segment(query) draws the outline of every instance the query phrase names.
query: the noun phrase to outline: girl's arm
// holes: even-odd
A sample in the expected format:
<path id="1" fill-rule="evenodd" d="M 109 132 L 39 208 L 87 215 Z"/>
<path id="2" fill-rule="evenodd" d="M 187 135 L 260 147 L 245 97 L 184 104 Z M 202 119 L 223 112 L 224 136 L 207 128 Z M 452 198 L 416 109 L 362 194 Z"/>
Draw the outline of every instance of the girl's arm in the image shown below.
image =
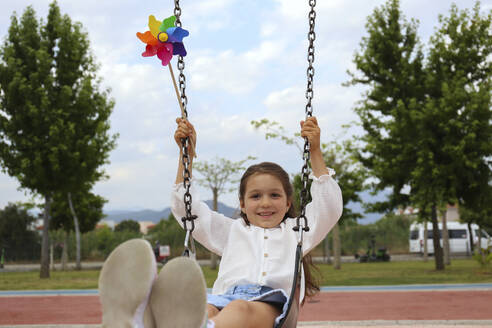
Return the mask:
<path id="1" fill-rule="evenodd" d="M 322 175 L 328 174 L 328 170 L 325 164 L 321 150 L 320 144 L 320 129 L 316 117 L 310 117 L 305 121 L 301 121 L 301 136 L 307 138 L 310 144 L 310 158 L 312 170 L 313 174 L 317 177 L 319 177 Z"/>
<path id="2" fill-rule="evenodd" d="M 192 210 L 192 215 L 196 215 L 195 226 L 193 233 L 193 237 L 209 250 L 221 256 L 226 245 L 231 227 L 235 220 L 213 211 L 204 202 L 200 201 L 200 196 L 193 183 L 190 190 L 193 199 Z M 183 199 L 185 189 L 182 183 L 174 186 L 171 196 L 171 208 L 173 215 L 181 227 L 183 227 L 182 217 L 186 215 L 185 205 Z"/>
<path id="3" fill-rule="evenodd" d="M 312 182 L 311 191 L 312 201 L 306 207 L 306 215 L 310 229 L 305 235 L 303 250 L 304 254 L 306 254 L 324 239 L 326 235 L 336 223 L 342 214 L 343 204 L 341 191 L 337 183 L 331 178 L 330 173 L 324 161 L 320 146 L 320 130 L 316 117 L 310 117 L 305 122 L 301 122 L 301 136 L 306 137 L 310 143 L 310 151 L 312 172 L 315 177 Z"/>
<path id="4" fill-rule="evenodd" d="M 192 174 L 192 164 L 195 153 L 193 152 L 196 148 L 196 132 L 192 124 L 188 120 L 181 118 L 177 118 L 176 121 L 177 125 L 178 125 L 174 135 L 175 140 L 179 148 L 179 154 L 177 174 L 175 183 L 178 184 L 183 182 L 183 175 L 184 167 L 182 161 L 183 151 L 181 145 L 181 139 L 189 137 L 188 154 L 189 162 L 190 160 L 188 169 L 190 173 L 190 179 Z"/>
<path id="5" fill-rule="evenodd" d="M 195 229 L 193 233 L 194 238 L 211 251 L 221 256 L 227 240 L 230 228 L 234 220 L 230 219 L 219 213 L 212 211 L 205 203 L 200 201 L 198 193 L 193 185 L 190 191 L 193 199 L 192 214 L 198 217 L 195 221 Z M 185 206 L 183 200 L 184 193 L 183 182 L 183 175 L 184 167 L 182 161 L 183 153 L 181 143 L 181 138 L 189 137 L 188 153 L 190 162 L 189 165 L 190 178 L 192 171 L 192 164 L 195 153 L 194 152 L 196 141 L 196 133 L 192 124 L 184 118 L 176 118 L 177 127 L 174 136 L 176 142 L 180 150 L 177 174 L 171 200 L 171 211 L 178 222 L 183 228 L 183 223 L 180 219 L 186 215 Z"/>

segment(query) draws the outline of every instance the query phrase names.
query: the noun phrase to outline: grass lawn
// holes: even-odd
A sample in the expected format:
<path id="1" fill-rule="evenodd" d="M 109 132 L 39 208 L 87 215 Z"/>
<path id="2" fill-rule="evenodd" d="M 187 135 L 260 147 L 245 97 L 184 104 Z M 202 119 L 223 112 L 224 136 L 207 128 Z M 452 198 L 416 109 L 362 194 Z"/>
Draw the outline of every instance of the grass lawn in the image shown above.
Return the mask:
<path id="1" fill-rule="evenodd" d="M 483 269 L 473 260 L 455 260 L 443 271 L 439 272 L 434 270 L 434 262 L 399 262 L 377 263 L 344 263 L 341 270 L 334 270 L 332 266 L 324 265 L 318 265 L 322 274 L 321 286 L 393 285 L 406 284 L 430 284 L 453 283 L 492 283 L 492 269 Z M 99 271 L 95 270 L 82 271 L 51 271 L 51 279 L 39 279 L 39 272 L 6 272 L 0 273 L 0 290 L 31 290 L 54 289 L 97 289 Z M 204 273 L 208 288 L 212 286 L 218 271 L 211 270 L 207 267 L 203 267 Z"/>

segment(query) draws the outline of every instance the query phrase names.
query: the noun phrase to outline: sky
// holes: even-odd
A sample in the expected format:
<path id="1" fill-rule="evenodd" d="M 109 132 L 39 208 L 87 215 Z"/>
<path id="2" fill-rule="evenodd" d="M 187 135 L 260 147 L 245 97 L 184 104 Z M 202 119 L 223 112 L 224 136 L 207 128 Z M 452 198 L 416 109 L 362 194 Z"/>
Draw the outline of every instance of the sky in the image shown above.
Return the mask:
<path id="1" fill-rule="evenodd" d="M 292 135 L 299 130 L 299 121 L 305 118 L 305 98 L 307 61 L 308 1 L 292 0 L 181 0 L 181 25 L 191 33 L 183 40 L 188 53 L 185 59 L 185 70 L 189 120 L 194 124 L 198 135 L 196 161 L 213 162 L 216 157 L 239 161 L 253 155 L 260 161 L 278 162 L 290 175 L 301 171 L 302 159 L 298 149 L 276 140 L 265 140 L 263 131 L 256 131 L 249 122 L 265 118 L 279 123 Z M 118 133 L 117 147 L 111 152 L 109 164 L 104 167 L 109 178 L 96 184 L 93 191 L 107 199 L 105 211 L 147 209 L 160 210 L 169 206 L 171 190 L 175 179 L 178 160 L 178 149 L 173 138 L 176 117 L 181 115 L 168 68 L 162 66 L 156 57 L 142 58 L 145 46 L 136 37 L 136 32 L 147 32 L 148 15 L 153 14 L 159 21 L 173 14 L 174 1 L 122 0 L 58 0 L 61 12 L 80 22 L 88 33 L 93 53 L 99 66 L 98 76 L 102 78 L 102 86 L 110 89 L 115 105 L 111 119 L 111 133 Z M 341 84 L 350 80 L 346 70 L 354 72 L 353 57 L 366 33 L 365 26 L 367 18 L 375 8 L 384 4 L 384 0 L 318 0 L 316 7 L 315 67 L 313 113 L 318 119 L 322 132 L 322 141 L 326 142 L 359 133 L 356 127 L 345 132 L 342 126 L 358 120 L 353 110 L 363 91 L 359 86 L 345 87 Z M 418 35 L 425 45 L 437 26 L 439 14 L 447 15 L 453 2 L 461 9 L 473 7 L 473 0 L 401 0 L 401 9 L 407 19 L 419 19 Z M 2 44 L 7 34 L 13 12 L 20 16 L 30 4 L 40 18 L 46 19 L 50 0 L 2 0 L 0 7 L 0 36 Z M 18 181 L 0 172 L 0 209 L 10 202 L 27 201 L 32 196 L 19 189 Z M 219 200 L 234 208 L 238 205 L 237 191 L 220 195 Z M 200 186 L 201 199 L 211 199 L 211 192 Z M 492 0 L 482 1 L 482 10 L 492 10 Z"/>

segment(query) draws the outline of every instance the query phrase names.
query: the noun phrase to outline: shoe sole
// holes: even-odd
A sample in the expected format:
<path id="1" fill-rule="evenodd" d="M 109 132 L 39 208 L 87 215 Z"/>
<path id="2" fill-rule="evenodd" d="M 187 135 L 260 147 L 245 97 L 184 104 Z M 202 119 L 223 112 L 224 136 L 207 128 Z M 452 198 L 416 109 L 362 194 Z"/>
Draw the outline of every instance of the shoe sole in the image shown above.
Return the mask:
<path id="1" fill-rule="evenodd" d="M 162 268 L 152 290 L 150 300 L 150 304 L 157 328 L 201 328 L 206 318 L 206 286 L 202 271 L 199 265 L 195 261 L 185 257 L 179 257 L 171 260 Z"/>
<path id="2" fill-rule="evenodd" d="M 142 239 L 132 239 L 121 244 L 112 252 L 105 262 L 101 271 L 99 278 L 99 294 L 102 307 L 102 327 L 107 328 L 144 328 L 144 315 L 149 316 L 148 309 L 145 312 L 153 284 L 157 276 L 157 267 L 153 250 L 149 243 Z"/>

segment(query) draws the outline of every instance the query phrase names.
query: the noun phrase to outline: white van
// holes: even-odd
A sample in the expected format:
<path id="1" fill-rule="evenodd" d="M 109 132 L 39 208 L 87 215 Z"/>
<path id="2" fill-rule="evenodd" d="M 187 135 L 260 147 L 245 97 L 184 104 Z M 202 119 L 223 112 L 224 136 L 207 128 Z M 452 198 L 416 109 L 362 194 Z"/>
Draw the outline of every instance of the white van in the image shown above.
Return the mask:
<path id="1" fill-rule="evenodd" d="M 452 221 L 447 223 L 447 226 L 449 238 L 450 252 L 453 253 L 471 254 L 470 240 L 469 235 L 468 225 L 461 223 Z M 419 253 L 423 254 L 424 250 L 424 227 L 423 223 L 415 223 L 417 222 L 411 224 L 410 229 L 410 235 L 409 239 L 410 253 Z M 428 234 L 427 245 L 429 254 L 434 254 L 432 222 L 427 222 Z M 481 248 L 486 248 L 492 244 L 492 241 L 487 232 L 482 229 L 482 236 L 480 239 Z M 474 246 L 478 246 L 478 240 L 479 228 L 477 224 L 472 224 L 471 227 Z M 439 222 L 438 225 L 441 238 L 440 242 L 443 246 L 442 237 L 442 223 Z"/>

